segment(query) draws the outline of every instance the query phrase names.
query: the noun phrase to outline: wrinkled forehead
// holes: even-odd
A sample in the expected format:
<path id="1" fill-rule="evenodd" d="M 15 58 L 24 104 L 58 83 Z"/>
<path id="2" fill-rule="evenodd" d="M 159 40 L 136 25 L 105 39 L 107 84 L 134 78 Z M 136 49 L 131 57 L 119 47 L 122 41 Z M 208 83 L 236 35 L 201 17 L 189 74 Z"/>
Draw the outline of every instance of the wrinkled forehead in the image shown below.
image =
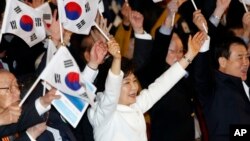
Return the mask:
<path id="1" fill-rule="evenodd" d="M 7 86 L 8 86 L 12 83 L 16 83 L 16 79 L 14 75 L 9 72 L 4 70 L 0 70 L 0 87 Z"/>

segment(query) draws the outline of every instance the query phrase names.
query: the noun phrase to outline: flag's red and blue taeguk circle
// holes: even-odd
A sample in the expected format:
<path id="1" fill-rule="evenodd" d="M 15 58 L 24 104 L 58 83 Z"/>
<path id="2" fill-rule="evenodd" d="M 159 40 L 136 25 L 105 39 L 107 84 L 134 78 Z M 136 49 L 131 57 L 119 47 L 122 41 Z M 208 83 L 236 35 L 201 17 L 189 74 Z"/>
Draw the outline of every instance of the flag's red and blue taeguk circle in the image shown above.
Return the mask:
<path id="1" fill-rule="evenodd" d="M 31 17 L 27 15 L 23 15 L 20 20 L 20 26 L 24 31 L 28 32 L 32 30 L 33 28 L 33 21 Z"/>
<path id="2" fill-rule="evenodd" d="M 71 20 L 75 20 L 79 18 L 80 17 L 82 13 L 82 9 L 81 9 L 80 5 L 74 2 L 70 2 L 66 4 L 65 9 L 66 13 L 66 17 Z"/>
<path id="3" fill-rule="evenodd" d="M 65 82 L 68 87 L 69 88 L 75 91 L 79 90 L 81 87 L 81 85 L 79 83 L 79 74 L 75 72 L 71 72 L 67 74 L 65 78 Z"/>

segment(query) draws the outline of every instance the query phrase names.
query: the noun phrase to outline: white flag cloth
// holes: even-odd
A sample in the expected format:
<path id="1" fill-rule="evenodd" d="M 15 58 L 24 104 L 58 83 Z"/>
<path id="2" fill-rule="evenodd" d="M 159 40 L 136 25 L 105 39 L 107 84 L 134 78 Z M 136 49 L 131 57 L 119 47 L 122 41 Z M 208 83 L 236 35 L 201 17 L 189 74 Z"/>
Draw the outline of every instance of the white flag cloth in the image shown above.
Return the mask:
<path id="1" fill-rule="evenodd" d="M 99 0 L 59 0 L 58 2 L 59 16 L 64 28 L 74 33 L 81 34 L 89 34 L 91 28 L 94 24 L 94 23 L 98 8 L 98 4 Z"/>
<path id="2" fill-rule="evenodd" d="M 57 50 L 56 46 L 55 46 L 53 41 L 50 39 L 48 39 L 47 42 L 48 42 L 47 53 L 46 60 L 46 64 L 48 64 L 56 52 Z"/>
<path id="3" fill-rule="evenodd" d="M 45 3 L 35 9 L 39 11 L 43 14 L 43 19 L 45 22 L 47 27 L 51 27 L 50 26 L 52 22 L 52 11 L 50 7 L 48 2 Z"/>
<path id="4" fill-rule="evenodd" d="M 64 93 L 75 96 L 80 96 L 85 94 L 85 88 L 80 84 L 81 74 L 79 68 L 76 63 L 74 59 L 66 47 L 61 46 L 51 60 L 46 66 L 41 75 L 40 74 L 40 78 L 55 88 Z"/>
<path id="5" fill-rule="evenodd" d="M 239 0 L 242 4 L 243 2 L 244 1 L 246 5 L 250 5 L 250 0 Z"/>
<path id="6" fill-rule="evenodd" d="M 102 13 L 105 11 L 103 0 L 99 0 L 98 7 L 99 12 Z"/>
<path id="7" fill-rule="evenodd" d="M 21 38 L 31 47 L 45 39 L 46 35 L 44 25 L 42 19 L 42 13 L 25 4 L 24 3 L 17 0 L 8 0 L 6 4 L 6 7 L 3 22 L 2 33 L 11 33 L 20 37 Z"/>

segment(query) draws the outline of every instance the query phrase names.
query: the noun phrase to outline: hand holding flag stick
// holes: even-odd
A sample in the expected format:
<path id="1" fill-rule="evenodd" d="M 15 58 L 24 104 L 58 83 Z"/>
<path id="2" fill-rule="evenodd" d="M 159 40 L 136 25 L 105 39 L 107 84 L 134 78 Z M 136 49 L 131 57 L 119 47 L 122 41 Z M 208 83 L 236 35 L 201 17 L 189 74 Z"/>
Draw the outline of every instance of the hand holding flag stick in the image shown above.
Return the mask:
<path id="1" fill-rule="evenodd" d="M 197 9 L 198 11 L 198 9 L 194 1 L 195 0 L 191 0 L 193 5 L 196 11 Z M 202 23 L 202 25 L 206 33 L 208 33 L 208 31 L 204 23 Z"/>
<path id="2" fill-rule="evenodd" d="M 109 37 L 107 36 L 99 26 L 97 23 L 94 23 L 95 26 L 105 38 L 107 41 L 110 41 Z"/>
<path id="3" fill-rule="evenodd" d="M 108 36 L 109 34 L 109 32 L 112 26 L 112 24 L 109 24 L 108 28 L 107 25 L 107 19 L 106 19 L 100 15 L 98 13 L 94 24 L 94 25 L 105 38 L 108 42 L 110 40 Z"/>
<path id="4" fill-rule="evenodd" d="M 171 26 L 173 27 L 174 26 L 175 18 L 176 13 L 178 10 L 177 0 L 172 0 L 168 3 L 167 8 L 170 13 L 168 13 L 172 15 Z"/>
<path id="5" fill-rule="evenodd" d="M 61 29 L 60 28 L 60 24 L 59 17 L 57 20 L 57 15 L 58 11 L 56 10 L 53 12 L 52 21 L 49 27 L 45 26 L 46 28 L 46 29 L 49 39 L 51 39 L 55 45 L 56 46 L 58 46 L 60 42 L 61 37 L 60 34 L 59 34 Z"/>

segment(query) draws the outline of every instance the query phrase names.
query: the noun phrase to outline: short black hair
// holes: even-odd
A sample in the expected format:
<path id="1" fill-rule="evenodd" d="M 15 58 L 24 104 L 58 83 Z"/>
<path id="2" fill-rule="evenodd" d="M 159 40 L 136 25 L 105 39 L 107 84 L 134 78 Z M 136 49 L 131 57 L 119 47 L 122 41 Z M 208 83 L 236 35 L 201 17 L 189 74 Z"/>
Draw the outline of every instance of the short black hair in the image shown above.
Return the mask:
<path id="1" fill-rule="evenodd" d="M 110 58 L 106 59 L 104 63 L 99 66 L 99 70 L 100 70 L 94 83 L 97 88 L 97 92 L 104 91 L 105 87 L 105 84 L 108 72 L 112 64 L 113 57 L 108 57 Z M 134 73 L 135 69 L 135 64 L 133 60 L 131 59 L 125 58 L 127 57 L 122 57 L 121 62 L 121 70 L 122 70 L 124 74 L 124 78 L 128 76 L 129 74 Z"/>
<path id="2" fill-rule="evenodd" d="M 124 74 L 124 78 L 128 76 L 129 74 L 134 73 L 135 69 L 135 64 L 133 60 L 131 59 L 125 58 L 127 57 L 122 57 L 121 64 L 121 70 L 122 70 Z"/>
<path id="3" fill-rule="evenodd" d="M 215 54 L 216 68 L 220 67 L 219 66 L 218 59 L 221 57 L 225 57 L 227 59 L 229 58 L 231 53 L 230 50 L 232 44 L 234 44 L 243 45 L 246 49 L 248 48 L 245 42 L 239 37 L 235 36 L 231 35 L 233 36 L 229 36 L 223 39 L 221 42 L 217 43 L 216 47 L 215 48 Z"/>

